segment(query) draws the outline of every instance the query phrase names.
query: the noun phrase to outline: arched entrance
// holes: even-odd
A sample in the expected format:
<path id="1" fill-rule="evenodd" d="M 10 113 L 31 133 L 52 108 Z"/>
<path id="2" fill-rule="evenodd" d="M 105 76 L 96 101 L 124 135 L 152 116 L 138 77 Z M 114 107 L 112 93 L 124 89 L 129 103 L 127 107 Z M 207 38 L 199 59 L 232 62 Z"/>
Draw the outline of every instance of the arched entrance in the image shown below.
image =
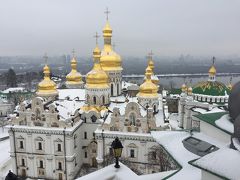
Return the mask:
<path id="1" fill-rule="evenodd" d="M 93 157 L 92 160 L 92 167 L 97 167 L 97 161 L 95 157 Z"/>
<path id="2" fill-rule="evenodd" d="M 58 179 L 61 180 L 63 179 L 63 177 L 62 173 L 59 173 L 58 175 Z"/>
<path id="3" fill-rule="evenodd" d="M 24 169 L 21 170 L 21 175 L 22 177 L 26 177 L 26 170 Z"/>

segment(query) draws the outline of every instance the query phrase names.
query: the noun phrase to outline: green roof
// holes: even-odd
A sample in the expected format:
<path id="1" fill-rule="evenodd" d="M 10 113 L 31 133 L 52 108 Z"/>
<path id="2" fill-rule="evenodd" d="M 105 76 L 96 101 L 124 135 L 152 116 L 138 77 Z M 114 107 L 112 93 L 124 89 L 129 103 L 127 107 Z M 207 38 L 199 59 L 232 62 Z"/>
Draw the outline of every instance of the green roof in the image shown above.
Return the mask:
<path id="1" fill-rule="evenodd" d="M 195 115 L 193 116 L 198 118 L 198 119 L 208 123 L 221 130 L 227 133 L 228 134 L 232 135 L 233 134 L 229 132 L 224 129 L 223 129 L 219 127 L 215 124 L 215 121 L 221 118 L 224 115 L 229 113 L 227 112 L 216 112 L 218 113 L 214 113 L 200 114 Z"/>
<path id="2" fill-rule="evenodd" d="M 193 94 L 198 94 L 214 96 L 225 96 L 225 95 L 230 93 L 230 91 L 225 84 L 222 83 L 217 81 L 206 81 L 198 83 L 194 88 L 193 86 Z"/>

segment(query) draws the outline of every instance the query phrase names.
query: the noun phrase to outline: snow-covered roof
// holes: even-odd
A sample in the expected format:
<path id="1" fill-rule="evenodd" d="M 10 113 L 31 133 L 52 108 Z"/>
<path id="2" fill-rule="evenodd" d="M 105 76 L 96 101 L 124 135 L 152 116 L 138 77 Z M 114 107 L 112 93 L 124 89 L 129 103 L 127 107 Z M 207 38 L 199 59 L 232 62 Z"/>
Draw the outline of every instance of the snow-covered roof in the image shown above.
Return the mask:
<path id="1" fill-rule="evenodd" d="M 6 140 L 0 141 L 0 155 L 1 153 L 0 160 L 0 165 L 2 165 L 10 159 L 10 152 L 9 154 L 10 150 L 10 140 L 8 139 Z"/>
<path id="2" fill-rule="evenodd" d="M 221 112 L 226 112 L 226 110 L 221 109 L 218 107 L 214 107 L 214 108 L 202 114 L 216 113 Z"/>
<path id="3" fill-rule="evenodd" d="M 0 138 L 8 137 L 9 136 L 8 129 L 3 127 L 2 129 L 1 127 L 0 134 Z"/>
<path id="4" fill-rule="evenodd" d="M 67 100 L 57 100 L 59 101 L 55 101 L 54 104 L 55 104 L 57 109 L 59 112 L 60 118 L 63 119 L 67 119 L 71 117 L 72 114 L 73 116 L 76 110 L 77 110 L 84 105 L 84 101 Z"/>
<path id="5" fill-rule="evenodd" d="M 173 176 L 172 175 L 171 179 L 201 179 L 201 172 L 199 168 L 194 167 L 187 162 L 191 161 L 200 157 L 196 155 L 187 150 L 183 145 L 182 141 L 191 135 L 187 132 L 181 131 L 152 131 L 151 133 L 154 139 L 166 149 L 173 157 L 182 167 L 182 169 L 177 173 Z M 216 140 L 201 133 L 194 133 L 193 136 L 199 139 L 210 143 L 220 148 L 224 147 L 226 145 Z"/>
<path id="6" fill-rule="evenodd" d="M 83 89 L 58 89 L 59 95 L 59 100 L 54 101 L 53 103 L 56 107 L 59 112 L 60 118 L 63 120 L 65 120 L 71 117 L 72 114 L 73 116 L 76 110 L 77 110 L 84 105 L 85 95 L 85 90 Z"/>
<path id="7" fill-rule="evenodd" d="M 112 164 L 108 166 L 89 174 L 81 177 L 76 180 L 94 180 L 98 179 L 105 180 L 130 180 L 128 179 L 137 180 L 157 180 L 162 179 L 166 177 L 170 174 L 174 172 L 175 171 L 171 171 L 156 173 L 147 175 L 143 175 L 139 176 L 136 174 L 129 168 L 120 162 L 120 168 L 118 168 L 118 169 L 114 167 L 114 164 Z"/>
<path id="8" fill-rule="evenodd" d="M 125 87 L 127 89 L 129 86 L 138 85 L 136 84 L 124 81 L 122 81 L 122 86 L 123 90 Z"/>
<path id="9" fill-rule="evenodd" d="M 152 135 L 150 133 L 146 133 L 130 132 L 116 131 L 104 130 L 104 131 L 103 133 L 107 135 L 111 135 L 126 136 L 131 136 L 142 137 L 151 138 L 152 140 Z M 96 135 L 98 133 L 102 133 L 102 129 L 100 128 L 96 129 L 95 131 Z"/>
<path id="10" fill-rule="evenodd" d="M 128 90 L 133 90 L 138 91 L 139 90 L 139 86 L 137 85 L 130 85 L 132 86 L 128 86 L 127 89 Z"/>
<path id="11" fill-rule="evenodd" d="M 41 130 L 44 131 L 50 131 L 48 132 L 52 131 L 50 132 L 55 131 L 62 132 L 64 131 L 68 133 L 72 133 L 76 127 L 77 127 L 84 122 L 81 120 L 80 120 L 76 122 L 73 126 L 60 128 L 61 127 L 50 127 L 52 128 L 46 127 L 41 127 Z M 21 129 L 34 130 L 40 130 L 38 126 L 34 126 L 20 125 L 14 125 L 14 129 L 19 129 L 23 130 Z M 9 125 L 5 127 L 7 128 L 11 129 L 9 128 L 13 127 L 12 125 Z"/>
<path id="12" fill-rule="evenodd" d="M 115 97 L 110 97 L 110 101 L 113 102 L 125 102 L 126 98 L 127 97 L 122 96 L 119 96 Z"/>
<path id="13" fill-rule="evenodd" d="M 234 126 L 232 122 L 231 123 L 229 114 L 225 114 L 227 115 L 224 115 L 219 119 L 215 121 L 215 124 L 222 129 L 223 129 L 231 133 L 234 133 Z"/>
<path id="14" fill-rule="evenodd" d="M 227 133 L 228 134 L 232 135 L 234 132 L 234 126 L 232 122 L 230 121 L 230 117 L 227 111 L 217 108 L 212 109 L 214 110 L 208 111 L 202 114 L 194 115 L 196 117 L 200 120 L 203 121 L 207 122 L 208 124 L 213 126 Z"/>
<path id="15" fill-rule="evenodd" d="M 239 166 L 240 168 L 240 152 L 236 150 L 231 149 L 227 147 L 226 147 L 211 153 L 193 162 L 193 164 L 201 168 L 214 173 L 221 176 L 229 179 L 233 179 L 235 180 L 239 179 L 240 175 Z"/>
<path id="16" fill-rule="evenodd" d="M 25 91 L 25 88 L 21 87 L 16 87 L 12 88 L 9 88 L 1 92 L 4 93 L 9 93 L 12 92 L 10 93 L 15 92 L 21 92 Z"/>
<path id="17" fill-rule="evenodd" d="M 192 108 L 193 111 L 198 112 L 202 114 L 206 113 L 207 111 L 207 110 L 202 108 L 196 107 L 197 108 Z"/>
<path id="18" fill-rule="evenodd" d="M 58 89 L 59 95 L 59 99 L 66 99 L 67 97 L 72 100 L 75 99 L 81 100 L 85 100 L 85 89 Z"/>

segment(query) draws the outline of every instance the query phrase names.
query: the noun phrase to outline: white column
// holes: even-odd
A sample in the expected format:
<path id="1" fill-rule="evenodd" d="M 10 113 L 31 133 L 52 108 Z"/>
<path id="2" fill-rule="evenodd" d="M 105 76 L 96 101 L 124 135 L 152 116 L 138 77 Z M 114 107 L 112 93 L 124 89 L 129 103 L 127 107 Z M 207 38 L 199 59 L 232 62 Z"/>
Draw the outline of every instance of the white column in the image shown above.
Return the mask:
<path id="1" fill-rule="evenodd" d="M 96 159 L 99 165 L 100 164 L 103 162 L 103 141 L 104 140 L 101 139 L 97 140 L 97 157 Z"/>

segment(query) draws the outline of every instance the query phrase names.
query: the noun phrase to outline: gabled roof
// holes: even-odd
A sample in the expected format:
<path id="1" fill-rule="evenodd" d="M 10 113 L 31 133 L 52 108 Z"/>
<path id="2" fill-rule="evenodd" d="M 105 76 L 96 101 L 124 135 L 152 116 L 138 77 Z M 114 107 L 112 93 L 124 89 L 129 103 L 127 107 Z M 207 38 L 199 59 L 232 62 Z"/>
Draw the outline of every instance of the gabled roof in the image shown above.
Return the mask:
<path id="1" fill-rule="evenodd" d="M 229 113 L 227 112 L 218 112 L 214 113 L 210 113 L 202 114 L 193 115 L 193 116 L 198 118 L 198 119 L 203 121 L 223 131 L 227 133 L 228 134 L 232 135 L 232 132 L 227 131 L 225 128 L 221 127 L 220 126 L 216 124 L 216 121 L 220 119 L 223 116 Z"/>

